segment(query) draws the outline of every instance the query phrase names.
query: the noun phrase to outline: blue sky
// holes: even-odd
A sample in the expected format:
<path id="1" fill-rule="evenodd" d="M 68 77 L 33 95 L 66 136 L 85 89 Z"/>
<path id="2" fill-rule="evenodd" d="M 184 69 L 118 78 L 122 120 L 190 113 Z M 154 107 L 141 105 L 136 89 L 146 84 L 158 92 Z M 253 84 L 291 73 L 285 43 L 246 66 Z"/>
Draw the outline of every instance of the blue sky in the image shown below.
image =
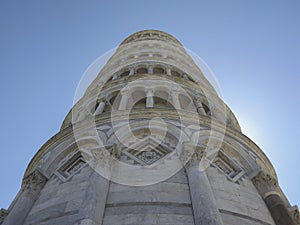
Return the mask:
<path id="1" fill-rule="evenodd" d="M 300 70 L 300 13 L 300 1 L 252 0 L 200 1 L 161 1 L 157 0 L 147 1 L 118 1 L 48 0 L 44 1 L 30 0 L 25 1 L 3 0 L 0 3 L 0 78 L 2 102 L 0 119 L 1 125 L 1 149 L 0 168 L 1 172 L 0 199 L 0 208 L 7 208 L 20 187 L 22 176 L 30 160 L 40 147 L 59 130 L 61 123 L 71 107 L 77 84 L 87 67 L 99 56 L 118 45 L 127 36 L 137 31 L 145 29 L 157 29 L 165 31 L 173 35 L 189 49 L 198 54 L 212 69 L 222 89 L 224 99 L 236 115 L 245 134 L 260 146 L 272 162 L 278 174 L 280 184 L 292 204 L 300 204 L 300 171 L 298 138 L 300 138 L 300 102 L 299 98 Z"/>

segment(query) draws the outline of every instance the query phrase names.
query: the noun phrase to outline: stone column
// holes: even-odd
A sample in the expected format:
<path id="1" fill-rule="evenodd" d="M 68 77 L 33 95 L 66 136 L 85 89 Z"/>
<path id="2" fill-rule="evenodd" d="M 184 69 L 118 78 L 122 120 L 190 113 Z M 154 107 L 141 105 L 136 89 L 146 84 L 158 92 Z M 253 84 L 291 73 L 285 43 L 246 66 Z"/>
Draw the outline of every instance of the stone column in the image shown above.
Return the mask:
<path id="1" fill-rule="evenodd" d="M 186 144 L 184 147 L 184 151 L 189 152 L 189 153 L 194 152 L 189 160 L 185 165 L 186 173 L 187 173 L 190 191 L 192 205 L 195 225 L 223 225 L 222 221 L 211 186 L 207 176 L 204 164 L 205 162 L 204 149 L 194 146 Z"/>
<path id="2" fill-rule="evenodd" d="M 181 109 L 181 107 L 179 99 L 179 91 L 175 89 L 172 89 L 171 93 L 172 97 L 172 101 L 173 105 L 175 108 L 176 109 Z"/>
<path id="3" fill-rule="evenodd" d="M 148 68 L 148 74 L 153 74 L 153 68 L 154 67 L 150 66 Z"/>
<path id="4" fill-rule="evenodd" d="M 126 110 L 127 105 L 129 96 L 129 91 L 125 89 L 121 91 L 121 99 L 119 107 L 119 110 Z"/>
<path id="5" fill-rule="evenodd" d="M 296 224 L 291 215 L 291 214 L 288 209 L 281 197 L 281 195 L 279 189 L 277 180 L 269 174 L 265 173 L 264 171 L 260 171 L 253 179 L 252 177 L 252 181 L 255 186 L 265 202 L 273 218 L 276 225 L 296 225 Z"/>
<path id="6" fill-rule="evenodd" d="M 185 74 L 182 74 L 182 78 L 186 80 L 189 80 L 187 74 L 183 73 Z"/>
<path id="7" fill-rule="evenodd" d="M 85 198 L 81 206 L 79 214 L 81 219 L 79 225 L 102 225 L 107 197 L 109 189 L 109 180 L 100 175 L 95 171 L 94 170 L 88 178 L 89 182 L 89 186 L 86 192 Z"/>
<path id="8" fill-rule="evenodd" d="M 107 198 L 109 192 L 110 180 L 104 177 L 90 167 L 91 171 L 90 175 L 87 178 L 89 182 L 89 185 L 86 191 L 85 198 L 80 208 L 80 218 L 79 225 L 102 225 L 104 216 Z M 120 156 L 119 150 L 116 147 L 116 145 L 114 145 L 109 148 L 101 148 L 93 150 L 94 164 L 93 168 L 98 164 L 100 166 L 105 170 L 107 169 L 108 173 L 107 172 L 107 177 L 111 177 L 114 170 L 114 159 L 118 159 Z"/>
<path id="9" fill-rule="evenodd" d="M 169 67 L 166 68 L 166 73 L 167 75 L 171 76 L 171 68 Z"/>
<path id="10" fill-rule="evenodd" d="M 148 89 L 147 91 L 146 104 L 146 108 L 153 108 L 154 106 L 153 91 L 152 89 Z"/>
<path id="11" fill-rule="evenodd" d="M 101 99 L 99 104 L 94 114 L 96 115 L 101 114 L 103 113 L 106 103 L 105 104 L 105 99 Z"/>
<path id="12" fill-rule="evenodd" d="M 201 97 L 199 95 L 195 96 L 195 99 L 194 99 L 197 110 L 198 113 L 202 115 L 206 115 L 206 113 L 202 104 Z"/>
<path id="13" fill-rule="evenodd" d="M 4 220 L 3 224 L 1 225 L 23 225 L 24 222 L 32 207 L 34 203 L 37 199 L 39 195 L 40 192 L 44 186 L 47 181 L 47 178 L 37 170 L 36 170 L 28 176 L 23 180 L 22 187 L 21 191 L 22 191 L 21 195 L 13 206 L 11 210 L 9 210 L 8 214 Z"/>
<path id="14" fill-rule="evenodd" d="M 135 69 L 134 68 L 130 68 L 129 75 L 129 76 L 133 76 L 135 73 Z"/>
<path id="15" fill-rule="evenodd" d="M 119 75 L 117 74 L 115 74 L 112 78 L 112 80 L 114 80 L 118 79 Z"/>

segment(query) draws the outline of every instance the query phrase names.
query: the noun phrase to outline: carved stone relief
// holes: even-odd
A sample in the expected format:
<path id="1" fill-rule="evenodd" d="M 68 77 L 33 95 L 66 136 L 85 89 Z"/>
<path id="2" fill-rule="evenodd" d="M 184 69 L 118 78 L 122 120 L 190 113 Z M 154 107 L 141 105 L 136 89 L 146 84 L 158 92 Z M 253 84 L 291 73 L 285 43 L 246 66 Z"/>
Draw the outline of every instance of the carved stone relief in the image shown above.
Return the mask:
<path id="1" fill-rule="evenodd" d="M 42 173 L 37 170 L 36 170 L 29 175 L 23 179 L 22 186 L 22 190 L 30 189 L 35 190 L 42 186 L 46 183 L 47 179 Z"/>
<path id="2" fill-rule="evenodd" d="M 260 193 L 263 197 L 267 197 L 268 193 L 277 193 L 279 196 L 278 187 L 278 183 L 276 179 L 269 174 L 268 174 L 263 171 L 261 171 L 253 178 L 252 179 L 253 183 L 256 187 Z"/>
<path id="3" fill-rule="evenodd" d="M 300 215 L 299 211 L 298 206 L 294 206 L 290 208 L 289 207 L 289 211 L 291 215 L 291 216 L 296 224 L 300 224 Z"/>

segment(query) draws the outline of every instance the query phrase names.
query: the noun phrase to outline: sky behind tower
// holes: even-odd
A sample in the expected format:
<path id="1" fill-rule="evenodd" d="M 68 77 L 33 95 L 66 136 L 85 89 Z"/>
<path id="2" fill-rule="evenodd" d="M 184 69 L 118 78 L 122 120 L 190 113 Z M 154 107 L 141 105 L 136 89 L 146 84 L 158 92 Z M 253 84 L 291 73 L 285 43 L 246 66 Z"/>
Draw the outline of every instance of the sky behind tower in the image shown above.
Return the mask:
<path id="1" fill-rule="evenodd" d="M 1 114 L 1 148 L 0 167 L 2 174 L 0 189 L 0 208 L 7 208 L 20 188 L 22 176 L 31 159 L 41 146 L 59 130 L 61 124 L 71 107 L 78 82 L 86 69 L 99 56 L 115 47 L 130 34 L 145 29 L 157 29 L 169 33 L 179 40 L 184 46 L 196 53 L 205 61 L 214 73 L 221 89 L 224 100 L 236 115 L 244 133 L 254 141 L 267 154 L 277 171 L 280 185 L 292 204 L 300 204 L 300 172 L 298 142 L 300 135 L 300 102 L 299 98 L 300 70 L 299 54 L 300 50 L 300 5 L 300 1 L 254 0 L 240 1 L 236 0 L 220 1 L 211 0 L 189 1 L 154 0 L 150 1 L 119 1 L 113 0 L 107 1 L 59 0 L 33 1 L 1 0 L 0 5 L 0 25 L 1 29 L 0 42 L 0 75 L 2 101 Z"/>

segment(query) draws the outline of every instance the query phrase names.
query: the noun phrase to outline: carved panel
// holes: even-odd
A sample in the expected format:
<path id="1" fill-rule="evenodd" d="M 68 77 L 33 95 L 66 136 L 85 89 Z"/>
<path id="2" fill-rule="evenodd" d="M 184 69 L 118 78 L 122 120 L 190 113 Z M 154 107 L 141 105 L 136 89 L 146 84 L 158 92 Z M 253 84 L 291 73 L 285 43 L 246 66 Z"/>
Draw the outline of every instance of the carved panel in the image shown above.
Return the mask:
<path id="1" fill-rule="evenodd" d="M 146 145 L 133 148 L 126 148 L 121 152 L 129 158 L 133 160 L 134 160 L 134 164 L 139 164 L 145 166 L 150 165 L 161 159 L 171 152 L 171 151 L 164 146 L 160 145 L 156 146 L 151 144 L 151 143 L 146 144 Z"/>
<path id="2" fill-rule="evenodd" d="M 235 182 L 241 178 L 244 174 L 245 173 L 239 165 L 221 150 L 220 150 L 212 163 L 212 165 L 216 167 L 221 171 L 230 179 Z"/>
<path id="3" fill-rule="evenodd" d="M 86 163 L 84 159 L 81 155 L 80 152 L 76 152 L 76 153 L 72 155 L 67 157 L 67 158 L 63 163 L 57 170 L 55 173 L 60 179 L 64 181 L 68 180 L 82 168 Z"/>

